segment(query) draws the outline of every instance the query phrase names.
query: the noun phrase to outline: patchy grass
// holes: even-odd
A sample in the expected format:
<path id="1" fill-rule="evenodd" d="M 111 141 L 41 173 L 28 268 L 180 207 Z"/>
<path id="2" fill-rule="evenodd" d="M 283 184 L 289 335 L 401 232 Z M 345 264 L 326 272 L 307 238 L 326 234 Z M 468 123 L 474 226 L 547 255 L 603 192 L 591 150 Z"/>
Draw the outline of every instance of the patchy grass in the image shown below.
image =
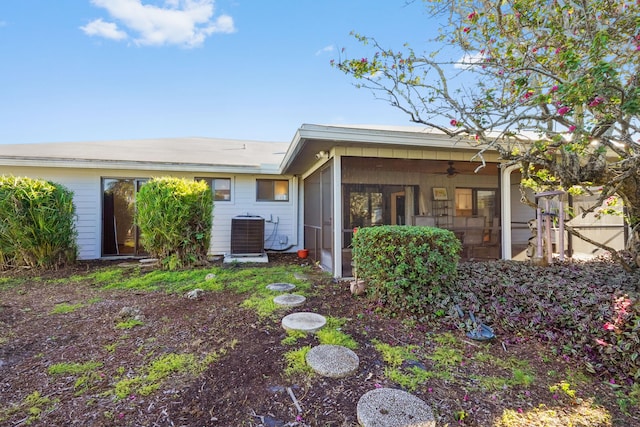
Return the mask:
<path id="1" fill-rule="evenodd" d="M 606 426 L 611 426 L 612 422 L 611 417 L 607 410 L 589 400 L 576 405 L 557 408 L 550 408 L 545 405 L 541 405 L 535 408 L 525 410 L 522 408 L 515 410 L 509 409 L 505 410 L 495 424 L 495 427 L 564 427 L 568 426 L 579 427 Z"/>
<path id="2" fill-rule="evenodd" d="M 215 362 L 221 357 L 226 354 L 228 350 L 235 348 L 237 341 L 233 340 L 218 351 L 209 353 L 202 358 L 195 354 L 191 353 L 170 353 L 157 357 L 141 368 L 139 374 L 120 379 L 115 385 L 113 389 L 114 396 L 118 399 L 130 398 L 136 395 L 147 396 L 155 392 L 160 389 L 164 381 L 175 375 L 185 375 L 193 377 L 199 374 L 211 364 Z"/>
<path id="3" fill-rule="evenodd" d="M 358 348 L 358 343 L 349 335 L 342 331 L 342 327 L 349 320 L 345 318 L 338 318 L 330 316 L 326 316 L 326 325 L 315 334 L 320 344 L 329 345 L 339 345 L 354 350 Z"/>
<path id="4" fill-rule="evenodd" d="M 296 375 L 303 374 L 308 375 L 312 375 L 313 371 L 306 362 L 306 356 L 309 351 L 313 348 L 309 345 L 302 347 L 298 349 L 288 351 L 284 353 L 284 358 L 286 365 L 284 372 L 285 375 L 290 377 Z"/>
<path id="5" fill-rule="evenodd" d="M 137 326 L 141 326 L 144 325 L 144 322 L 138 319 L 127 319 L 116 323 L 115 328 L 124 330 L 131 329 Z"/>
<path id="6" fill-rule="evenodd" d="M 459 268 L 464 280 L 453 285 L 464 311 L 472 310 L 496 331 L 498 339 L 479 343 L 464 337 L 471 324 L 461 321 L 451 310 L 452 299 L 442 299 L 425 318 L 400 312 L 386 318 L 381 302 L 351 297 L 345 284 L 332 283 L 315 274 L 309 283 L 292 279 L 297 266 L 219 266 L 190 271 L 156 272 L 138 268 L 107 268 L 53 283 L 52 275 L 18 284 L 11 279 L 0 279 L 0 344 L 19 350 L 2 359 L 14 364 L 13 356 L 21 357 L 18 368 L 4 371 L 14 392 L 0 407 L 0 425 L 34 424 L 65 425 L 65 417 L 88 413 L 99 424 L 171 424 L 159 408 L 166 408 L 172 421 L 182 418 L 190 425 L 205 425 L 210 416 L 218 417 L 222 426 L 254 423 L 245 401 L 261 416 L 269 412 L 284 423 L 295 421 L 284 416 L 292 405 L 287 395 L 278 391 L 288 409 L 282 412 L 264 387 L 277 388 L 295 379 L 294 391 L 305 411 L 302 415 L 308 425 L 339 425 L 345 414 L 351 414 L 359 396 L 374 387 L 401 387 L 433 405 L 438 425 L 513 427 L 526 426 L 595 426 L 640 425 L 640 385 L 627 377 L 621 380 L 619 368 L 633 368 L 633 327 L 638 309 L 632 287 L 636 276 L 624 280 L 599 263 L 595 271 L 572 265 L 529 270 L 500 262 L 487 266 L 476 262 Z M 328 324 L 316 334 L 281 330 L 279 311 L 268 304 L 276 294 L 266 290 L 267 283 L 293 282 L 308 299 L 305 309 L 326 315 Z M 306 353 L 316 344 L 338 344 L 354 349 L 366 370 L 337 382 L 314 375 L 306 363 Z M 143 322 L 132 320 L 115 327 L 122 306 L 140 307 L 150 327 L 136 328 Z M 594 343 L 596 339 L 607 340 L 608 360 L 587 357 L 577 343 Z M 230 338 L 239 338 L 238 351 L 219 362 Z M 196 287 L 208 291 L 195 301 L 183 297 L 183 293 Z M 49 316 L 53 301 L 82 301 L 82 304 L 56 304 L 59 316 Z M 232 387 L 234 405 L 216 400 Z M 233 373 L 243 373 L 243 369 L 253 369 L 250 376 L 239 375 L 244 384 L 238 384 Z M 64 314 L 73 312 L 79 322 L 70 325 Z M 73 360 L 81 341 L 84 361 Z M 620 366 L 611 364 L 615 357 L 627 357 Z M 630 353 L 619 352 L 617 347 L 629 344 Z M 203 406 L 212 412 L 197 419 Z M 587 372 L 587 361 L 598 375 Z M 35 373 L 21 378 L 17 372 Z"/>
<path id="7" fill-rule="evenodd" d="M 84 306 L 84 304 L 80 303 L 75 304 L 61 303 L 60 304 L 56 304 L 49 314 L 65 314 L 73 312 Z"/>

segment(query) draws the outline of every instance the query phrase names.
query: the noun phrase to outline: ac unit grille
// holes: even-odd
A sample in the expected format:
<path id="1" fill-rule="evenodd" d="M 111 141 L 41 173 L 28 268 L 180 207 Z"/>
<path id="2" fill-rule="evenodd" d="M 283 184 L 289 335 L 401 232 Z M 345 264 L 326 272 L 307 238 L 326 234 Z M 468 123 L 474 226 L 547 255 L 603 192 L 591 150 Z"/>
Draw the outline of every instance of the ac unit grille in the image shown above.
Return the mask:
<path id="1" fill-rule="evenodd" d="M 231 256 L 258 256 L 264 254 L 264 219 L 257 216 L 240 216 L 232 218 L 231 235 Z"/>

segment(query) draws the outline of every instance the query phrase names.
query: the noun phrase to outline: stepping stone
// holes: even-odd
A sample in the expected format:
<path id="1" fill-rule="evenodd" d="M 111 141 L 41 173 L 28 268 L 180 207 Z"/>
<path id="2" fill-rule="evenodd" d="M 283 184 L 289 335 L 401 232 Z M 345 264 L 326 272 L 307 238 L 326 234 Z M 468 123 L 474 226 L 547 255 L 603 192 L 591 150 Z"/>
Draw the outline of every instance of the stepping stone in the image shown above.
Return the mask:
<path id="1" fill-rule="evenodd" d="M 267 289 L 274 291 L 285 292 L 295 289 L 296 286 L 294 284 L 286 283 L 273 283 L 268 285 L 267 284 Z"/>
<path id="2" fill-rule="evenodd" d="M 294 278 L 298 280 L 307 280 L 308 278 L 308 276 L 306 274 L 298 272 L 294 272 Z"/>
<path id="3" fill-rule="evenodd" d="M 364 427 L 435 427 L 435 419 L 431 408 L 425 402 L 413 395 L 401 390 L 386 388 L 381 388 L 369 391 L 360 398 L 357 404 L 357 418 L 359 423 Z"/>
<path id="4" fill-rule="evenodd" d="M 348 376 L 356 372 L 359 365 L 359 358 L 353 351 L 343 346 L 335 345 L 319 345 L 308 351 L 306 357 L 306 362 L 314 371 L 320 375 L 333 378 L 340 378 Z"/>
<path id="5" fill-rule="evenodd" d="M 322 328 L 326 323 L 326 318 L 323 316 L 315 313 L 307 312 L 296 312 L 298 313 L 293 313 L 286 316 L 282 319 L 282 325 L 285 330 L 296 330 L 313 333 Z"/>
<path id="6" fill-rule="evenodd" d="M 302 305 L 306 301 L 305 297 L 301 295 L 291 294 L 284 294 L 276 296 L 273 300 L 275 304 L 286 306 L 293 307 Z"/>

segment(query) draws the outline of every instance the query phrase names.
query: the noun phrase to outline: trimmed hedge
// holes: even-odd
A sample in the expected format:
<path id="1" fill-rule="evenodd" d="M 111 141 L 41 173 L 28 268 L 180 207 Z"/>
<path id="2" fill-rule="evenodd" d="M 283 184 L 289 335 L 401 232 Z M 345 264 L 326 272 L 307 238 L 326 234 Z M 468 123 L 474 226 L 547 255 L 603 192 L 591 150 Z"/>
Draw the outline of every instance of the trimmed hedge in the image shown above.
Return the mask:
<path id="1" fill-rule="evenodd" d="M 430 227 L 404 226 L 381 226 L 357 229 L 352 240 L 354 260 L 357 268 L 357 276 L 368 283 L 367 293 L 392 310 L 405 311 L 417 314 L 423 314 L 428 311 L 427 305 L 434 303 L 434 298 L 439 294 L 442 287 L 451 283 L 456 277 L 457 266 L 460 258 L 461 243 L 451 231 Z"/>
<path id="2" fill-rule="evenodd" d="M 212 213 L 213 207 L 212 192 L 206 182 L 167 177 L 153 179 L 141 187 L 136 197 L 136 223 L 140 230 L 142 246 L 153 256 L 159 258 L 165 268 L 173 269 L 195 264 L 205 261 L 209 250 L 212 225 Z"/>
<path id="3" fill-rule="evenodd" d="M 75 216 L 75 207 L 73 203 L 73 193 L 62 185 L 48 181 L 24 177 L 0 176 L 0 268 L 23 266 L 42 268 L 58 268 L 75 261 L 77 257 L 76 229 L 74 224 Z"/>

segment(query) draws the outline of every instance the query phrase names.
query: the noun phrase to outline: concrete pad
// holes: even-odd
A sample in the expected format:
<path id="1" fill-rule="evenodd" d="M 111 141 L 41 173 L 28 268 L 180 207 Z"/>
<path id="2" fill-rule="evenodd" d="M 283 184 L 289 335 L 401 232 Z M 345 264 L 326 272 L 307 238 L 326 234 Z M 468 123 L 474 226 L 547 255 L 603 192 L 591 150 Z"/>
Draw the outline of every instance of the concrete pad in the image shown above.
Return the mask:
<path id="1" fill-rule="evenodd" d="M 277 296 L 273 299 L 274 303 L 278 305 L 293 307 L 303 305 L 306 300 L 305 296 L 293 294 L 283 294 Z"/>
<path id="2" fill-rule="evenodd" d="M 337 345 L 319 345 L 308 351 L 306 357 L 306 362 L 314 371 L 320 375 L 333 378 L 341 378 L 353 374 L 357 371 L 359 364 L 359 359 L 356 353 L 345 347 Z"/>
<path id="3" fill-rule="evenodd" d="M 413 395 L 401 390 L 385 388 L 371 390 L 360 398 L 357 404 L 357 418 L 359 423 L 364 427 L 435 427 L 435 419 L 431 408 L 425 402 Z"/>
<path id="4" fill-rule="evenodd" d="M 223 262 L 226 263 L 231 263 L 235 262 L 242 263 L 269 263 L 268 256 L 266 253 L 260 256 L 237 256 L 225 255 Z"/>
<path id="5" fill-rule="evenodd" d="M 267 284 L 267 289 L 274 291 L 285 292 L 295 289 L 296 286 L 294 284 L 286 283 L 273 283 L 268 285 Z"/>
<path id="6" fill-rule="evenodd" d="M 298 313 L 293 313 L 286 316 L 282 319 L 282 325 L 285 330 L 297 330 L 310 333 L 313 333 L 321 329 L 326 323 L 326 318 L 323 316 L 315 313 L 307 312 L 296 312 Z"/>

